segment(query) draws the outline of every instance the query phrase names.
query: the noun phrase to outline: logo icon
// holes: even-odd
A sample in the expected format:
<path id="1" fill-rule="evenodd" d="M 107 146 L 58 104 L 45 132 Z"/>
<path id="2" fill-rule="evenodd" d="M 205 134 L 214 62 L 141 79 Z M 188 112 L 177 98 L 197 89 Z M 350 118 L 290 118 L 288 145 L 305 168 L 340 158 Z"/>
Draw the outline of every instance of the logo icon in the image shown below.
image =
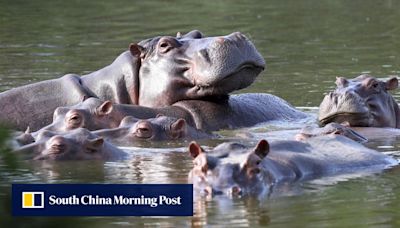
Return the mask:
<path id="1" fill-rule="evenodd" d="M 44 192 L 22 192 L 22 208 L 44 208 Z"/>

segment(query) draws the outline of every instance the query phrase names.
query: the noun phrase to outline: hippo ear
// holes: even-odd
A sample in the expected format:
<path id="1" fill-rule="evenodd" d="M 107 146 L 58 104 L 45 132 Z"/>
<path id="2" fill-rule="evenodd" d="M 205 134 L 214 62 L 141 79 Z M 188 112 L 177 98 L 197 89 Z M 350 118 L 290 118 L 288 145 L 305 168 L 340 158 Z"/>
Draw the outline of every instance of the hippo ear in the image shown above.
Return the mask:
<path id="1" fill-rule="evenodd" d="M 267 155 L 269 152 L 269 143 L 264 139 L 263 139 L 259 141 L 254 150 L 254 153 L 260 157 L 262 159 L 267 156 Z"/>
<path id="2" fill-rule="evenodd" d="M 398 81 L 397 77 L 393 77 L 391 78 L 387 81 L 385 82 L 385 86 L 386 90 L 393 90 L 398 88 Z"/>
<path id="3" fill-rule="evenodd" d="M 192 141 L 189 146 L 189 152 L 192 158 L 195 158 L 200 154 L 204 152 L 203 148 L 196 142 L 194 141 Z"/>
<path id="4" fill-rule="evenodd" d="M 30 134 L 31 132 L 30 126 L 28 126 L 24 133 L 26 134 Z"/>
<path id="5" fill-rule="evenodd" d="M 185 133 L 186 127 L 186 121 L 183 119 L 181 118 L 179 119 L 173 123 L 172 123 L 170 127 L 172 139 L 173 138 L 175 139 L 183 137 Z"/>
<path id="6" fill-rule="evenodd" d="M 338 86 L 346 87 L 347 86 L 349 82 L 346 78 L 342 77 L 336 77 L 335 85 L 336 84 Z"/>
<path id="7" fill-rule="evenodd" d="M 177 39 L 178 37 L 178 39 L 182 37 L 182 36 L 181 32 L 177 32 L 176 37 Z"/>
<path id="8" fill-rule="evenodd" d="M 87 140 L 87 144 L 86 149 L 87 147 L 88 151 L 93 152 L 97 152 L 99 148 L 101 148 L 102 147 L 104 143 L 104 139 L 102 137 L 98 137 L 98 138 L 90 140 Z"/>
<path id="9" fill-rule="evenodd" d="M 135 43 L 131 43 L 129 47 L 130 52 L 132 56 L 134 56 L 138 58 L 144 58 L 145 52 L 145 48 Z"/>
<path id="10" fill-rule="evenodd" d="M 164 116 L 163 114 L 158 113 L 156 116 L 156 118 L 158 118 Z"/>
<path id="11" fill-rule="evenodd" d="M 196 39 L 203 38 L 204 36 L 201 32 L 197 30 L 192 30 L 194 31 L 191 31 L 181 37 Z"/>
<path id="12" fill-rule="evenodd" d="M 96 114 L 101 116 L 106 115 L 111 113 L 113 109 L 113 103 L 110 101 L 106 101 L 101 104 L 101 105 L 96 108 Z"/>

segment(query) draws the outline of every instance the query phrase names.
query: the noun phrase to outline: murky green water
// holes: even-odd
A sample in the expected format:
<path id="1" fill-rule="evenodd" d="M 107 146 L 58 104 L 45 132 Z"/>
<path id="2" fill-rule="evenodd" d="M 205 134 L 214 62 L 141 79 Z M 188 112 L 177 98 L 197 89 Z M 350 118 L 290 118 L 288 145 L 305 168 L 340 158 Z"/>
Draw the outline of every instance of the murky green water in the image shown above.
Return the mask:
<path id="1" fill-rule="evenodd" d="M 308 112 L 315 113 L 324 93 L 333 87 L 335 76 L 353 77 L 364 72 L 380 77 L 400 74 L 400 1 L 378 1 L 274 0 L 232 1 L 228 0 L 184 1 L 98 1 L 91 0 L 47 1 L 0 0 L 0 91 L 46 79 L 55 78 L 68 73 L 84 74 L 101 68 L 108 64 L 132 42 L 156 35 L 174 35 L 177 31 L 186 32 L 193 29 L 199 29 L 207 35 L 220 35 L 239 30 L 252 39 L 266 60 L 267 68 L 252 86 L 240 92 L 268 92 L 282 97 L 297 106 L 312 108 Z M 178 149 L 169 150 L 135 149 L 133 159 L 122 163 L 75 162 L 55 163 L 20 162 L 17 171 L 1 169 L 0 179 L 2 216 L 0 222 L 43 227 L 46 221 L 72 226 L 77 224 L 103 226 L 119 225 L 172 226 L 222 226 L 327 227 L 375 226 L 392 227 L 400 226 L 400 169 L 397 167 L 382 173 L 294 184 L 265 199 L 247 197 L 230 199 L 222 196 L 211 199 L 199 199 L 195 204 L 195 216 L 180 218 L 141 218 L 131 217 L 71 218 L 46 220 L 42 218 L 14 218 L 10 217 L 9 199 L 3 195 L 8 193 L 10 182 L 31 183 L 186 183 L 186 173 L 192 168 L 190 158 L 183 151 L 183 144 L 169 145 Z M 368 146 L 399 156 L 400 140 L 395 138 L 371 142 Z M 270 129 L 269 125 L 249 130 L 259 137 Z M 395 92 L 395 97 L 400 98 L 400 92 Z M 227 136 L 233 133 L 223 132 Z"/>

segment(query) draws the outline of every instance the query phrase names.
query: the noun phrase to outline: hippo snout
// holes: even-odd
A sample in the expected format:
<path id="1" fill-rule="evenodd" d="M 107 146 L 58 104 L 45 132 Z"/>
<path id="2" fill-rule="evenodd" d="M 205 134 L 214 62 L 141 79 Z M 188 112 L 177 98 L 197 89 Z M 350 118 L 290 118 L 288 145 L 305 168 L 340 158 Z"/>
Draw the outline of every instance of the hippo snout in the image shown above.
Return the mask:
<path id="1" fill-rule="evenodd" d="M 357 121 L 354 119 L 358 119 L 357 122 L 368 122 L 369 117 L 370 115 L 368 106 L 363 98 L 353 91 L 345 89 L 347 90 L 339 90 L 328 93 L 324 98 L 319 108 L 319 121 L 323 126 L 327 123 L 334 122 L 342 123 L 343 122 L 352 122 Z"/>
<path id="2" fill-rule="evenodd" d="M 49 144 L 48 149 L 49 154 L 58 154 L 64 152 L 67 148 L 67 144 L 62 136 L 54 136 L 49 140 Z"/>
<path id="3" fill-rule="evenodd" d="M 192 61 L 193 65 L 192 74 L 188 79 L 196 82 L 194 83 L 200 86 L 209 86 L 223 83 L 224 80 L 228 80 L 230 87 L 235 87 L 234 89 L 228 88 L 231 90 L 243 88 L 251 84 L 255 78 L 265 67 L 265 60 L 257 50 L 250 40 L 246 36 L 239 32 L 235 32 L 225 36 L 212 37 L 205 39 L 197 44 L 193 44 L 194 55 L 192 57 Z M 223 84 L 225 88 L 228 85 Z M 235 85 L 234 81 L 239 85 Z"/>

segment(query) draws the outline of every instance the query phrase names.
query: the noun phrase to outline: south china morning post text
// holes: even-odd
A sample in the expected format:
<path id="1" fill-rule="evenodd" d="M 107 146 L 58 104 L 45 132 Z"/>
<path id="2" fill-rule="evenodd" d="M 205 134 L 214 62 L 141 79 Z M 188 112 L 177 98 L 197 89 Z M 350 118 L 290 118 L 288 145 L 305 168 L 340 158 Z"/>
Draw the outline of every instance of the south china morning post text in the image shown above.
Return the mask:
<path id="1" fill-rule="evenodd" d="M 189 184 L 12 184 L 12 211 L 14 216 L 193 216 L 193 186 Z"/>
<path id="2" fill-rule="evenodd" d="M 126 197 L 122 195 L 117 195 L 113 197 L 101 197 L 97 195 L 93 196 L 94 195 L 84 195 L 80 197 L 73 195 L 69 197 L 58 197 L 52 194 L 49 198 L 49 204 L 52 205 L 142 205 L 140 206 L 146 205 L 152 207 L 156 207 L 159 205 L 182 205 L 182 200 L 181 196 L 175 197 L 170 197 L 163 195 L 158 196 L 160 197 L 147 197 L 143 195 L 139 197 Z"/>

